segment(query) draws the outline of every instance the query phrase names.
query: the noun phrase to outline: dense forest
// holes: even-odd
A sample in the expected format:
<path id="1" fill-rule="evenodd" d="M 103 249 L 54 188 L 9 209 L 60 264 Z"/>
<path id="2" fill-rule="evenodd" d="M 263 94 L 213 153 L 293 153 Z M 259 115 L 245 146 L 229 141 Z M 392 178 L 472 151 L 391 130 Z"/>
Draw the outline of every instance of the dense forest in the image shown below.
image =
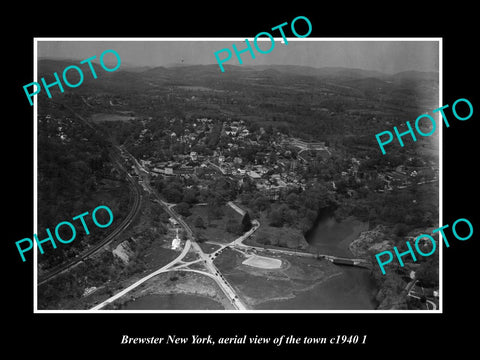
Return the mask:
<path id="1" fill-rule="evenodd" d="M 46 227 L 54 234 L 55 226 L 62 221 L 69 221 L 76 226 L 76 239 L 68 245 L 58 243 L 56 249 L 45 249 L 45 253 L 39 257 L 39 263 L 44 270 L 59 264 L 63 261 L 74 257 L 91 244 L 102 238 L 118 224 L 128 211 L 129 195 L 130 191 L 124 179 L 124 174 L 114 167 L 109 156 L 109 145 L 99 130 L 85 124 L 65 108 L 52 102 L 46 102 L 39 113 L 38 118 L 38 240 L 47 238 Z M 100 205 L 107 205 L 114 213 L 114 223 L 105 229 L 96 227 L 91 218 L 91 211 Z M 84 218 L 91 234 L 87 235 L 80 221 L 72 221 L 72 218 L 86 212 L 90 213 Z M 71 231 L 63 227 L 59 234 Z M 71 233 L 62 236 L 66 239 L 71 238 Z"/>

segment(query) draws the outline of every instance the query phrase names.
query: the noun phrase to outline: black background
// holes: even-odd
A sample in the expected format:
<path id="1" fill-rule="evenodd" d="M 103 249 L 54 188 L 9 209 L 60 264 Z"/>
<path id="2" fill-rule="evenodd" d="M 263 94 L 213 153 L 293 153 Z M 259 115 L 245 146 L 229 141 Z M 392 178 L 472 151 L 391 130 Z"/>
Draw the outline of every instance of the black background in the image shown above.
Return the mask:
<path id="1" fill-rule="evenodd" d="M 357 2 L 353 5 L 344 2 L 328 7 L 321 3 L 302 6 L 276 3 L 261 10 L 244 2 L 190 5 L 186 2 L 136 4 L 112 3 L 102 8 L 96 3 L 73 3 L 69 5 L 40 5 L 8 10 L 2 25 L 4 50 L 2 54 L 3 85 L 2 152 L 4 207 L 2 222 L 4 233 L 2 241 L 2 303 L 4 336 L 3 343 L 17 354 L 33 351 L 33 356 L 50 357 L 117 355 L 140 355 L 148 351 L 161 358 L 171 352 L 181 356 L 184 351 L 215 354 L 223 352 L 228 356 L 244 353 L 272 352 L 296 355 L 307 351 L 316 357 L 349 353 L 355 356 L 390 356 L 395 354 L 416 358 L 420 355 L 437 355 L 450 348 L 463 354 L 475 347 L 476 281 L 475 267 L 480 229 L 474 199 L 478 197 L 477 178 L 476 133 L 480 103 L 473 83 L 478 80 L 477 41 L 474 30 L 478 24 L 473 7 L 456 2 L 444 6 L 419 8 L 417 3 L 385 3 L 379 7 Z M 300 15 L 308 17 L 314 29 L 310 37 L 443 37 L 443 104 L 451 104 L 459 98 L 468 98 L 474 107 L 473 117 L 463 122 L 452 119 L 450 128 L 444 128 L 443 165 L 443 224 L 451 224 L 458 218 L 467 218 L 474 224 L 475 234 L 467 242 L 451 241 L 451 247 L 443 250 L 444 298 L 444 314 L 73 314 L 33 314 L 33 258 L 22 264 L 14 242 L 33 235 L 33 110 L 26 99 L 22 86 L 33 81 L 33 37 L 250 37 Z M 172 334 L 189 338 L 192 334 L 217 336 L 252 335 L 271 337 L 282 335 L 325 337 L 347 334 L 369 335 L 366 345 L 254 346 L 203 346 L 119 345 L 123 334 L 133 337 L 165 336 Z"/>

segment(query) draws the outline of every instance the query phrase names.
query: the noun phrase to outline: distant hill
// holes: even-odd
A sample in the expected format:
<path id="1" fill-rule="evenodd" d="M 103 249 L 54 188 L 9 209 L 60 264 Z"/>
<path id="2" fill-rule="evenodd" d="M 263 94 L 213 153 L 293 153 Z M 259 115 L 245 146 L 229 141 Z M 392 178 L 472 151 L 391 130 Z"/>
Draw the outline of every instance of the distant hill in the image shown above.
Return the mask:
<path id="1" fill-rule="evenodd" d="M 43 58 L 38 60 L 37 66 L 39 74 L 52 74 L 52 76 L 55 71 L 60 77 L 62 74 L 64 69 L 69 66 L 75 65 L 81 68 L 84 74 L 85 79 L 93 77 L 89 76 L 90 71 L 88 63 L 82 64 L 79 62 L 83 60 L 73 59 L 60 59 L 62 60 Z M 152 68 L 147 66 L 134 66 L 122 63 L 119 69 L 114 72 L 122 71 L 126 71 L 136 73 L 144 72 Z M 105 71 L 98 62 L 92 61 L 92 65 L 98 77 L 101 73 L 105 73 Z M 115 65 L 106 63 L 107 67 L 112 67 Z M 73 73 L 76 71 L 72 71 L 72 75 Z"/>
<path id="2" fill-rule="evenodd" d="M 125 71 L 138 73 L 147 71 L 153 67 L 149 66 L 137 66 L 125 64 L 122 63 L 120 68 L 118 69 Z"/>
<path id="3" fill-rule="evenodd" d="M 79 64 L 79 60 L 62 60 L 42 59 L 38 61 L 37 66 L 39 78 L 44 77 L 48 84 L 47 79 L 52 79 L 55 71 L 61 79 L 64 69 L 69 66 L 75 65 L 81 68 L 83 72 L 84 76 L 84 81 L 88 81 L 88 79 L 93 79 L 88 64 Z M 92 62 L 92 65 L 98 77 L 100 77 L 105 71 L 99 64 Z M 79 74 L 75 71 L 71 70 L 68 73 L 68 79 L 72 78 L 71 82 L 74 82 L 73 78 Z"/>
<path id="4" fill-rule="evenodd" d="M 121 94 L 154 92 L 172 86 L 200 86 L 217 90 L 238 91 L 248 93 L 260 89 L 285 89 L 291 86 L 304 90 L 320 87 L 330 92 L 357 97 L 366 97 L 387 96 L 395 100 L 403 98 L 405 102 L 412 101 L 438 88 L 438 72 L 405 71 L 395 74 L 388 74 L 377 71 L 339 67 L 329 67 L 317 68 L 305 66 L 283 65 L 269 65 L 247 66 L 225 65 L 225 72 L 221 72 L 217 64 L 199 65 L 190 65 L 178 64 L 174 66 L 144 67 L 123 66 L 114 72 L 106 72 L 98 63 L 92 63 L 99 79 L 93 79 L 87 65 L 79 65 L 84 72 L 84 81 L 80 87 L 70 89 L 65 86 L 65 92 L 73 91 L 80 94 L 103 93 L 116 93 Z M 44 76 L 48 84 L 53 82 L 53 73 L 57 72 L 60 77 L 66 67 L 80 62 L 75 60 L 61 60 L 41 59 L 38 63 L 39 79 Z M 68 79 L 73 83 L 78 82 L 78 74 L 72 70 Z M 52 87 L 52 91 L 58 91 L 57 87 Z"/>
<path id="5" fill-rule="evenodd" d="M 384 80 L 381 78 L 369 77 L 360 78 L 352 79 L 347 81 L 343 81 L 342 84 L 359 89 L 370 91 L 381 88 L 386 89 L 394 88 L 393 81 Z"/>
<path id="6" fill-rule="evenodd" d="M 258 66 L 249 66 L 248 68 L 255 70 L 275 70 L 281 73 L 286 73 L 305 76 L 315 76 L 324 78 L 335 77 L 351 78 L 372 77 L 382 77 L 387 75 L 381 72 L 354 68 L 334 67 L 326 67 L 318 68 L 306 66 L 288 65 L 260 65 Z"/>
<path id="7" fill-rule="evenodd" d="M 215 75 L 226 77 L 237 74 L 254 73 L 261 73 L 272 76 L 280 76 L 283 74 L 318 77 L 327 79 L 332 78 L 344 80 L 351 80 L 369 78 L 379 79 L 385 81 L 394 81 L 401 82 L 403 81 L 438 80 L 438 72 L 405 71 L 394 74 L 388 74 L 378 71 L 354 68 L 336 67 L 324 67 L 318 68 L 306 66 L 288 65 L 257 65 L 253 66 L 233 65 L 224 64 L 225 72 L 221 72 L 217 64 L 200 65 L 182 64 L 178 63 L 165 66 L 152 67 L 146 66 L 136 66 L 129 64 L 122 64 L 119 70 L 139 74 L 143 77 L 150 78 L 174 76 L 194 76 Z M 87 66 L 85 65 L 79 65 L 80 60 L 71 60 L 67 59 L 57 60 L 43 58 L 38 61 L 38 65 L 39 73 L 52 74 L 54 72 L 61 73 L 65 67 L 72 65 Z M 97 62 L 92 63 L 97 74 L 105 72 Z"/>
<path id="8" fill-rule="evenodd" d="M 160 76 L 165 76 L 171 73 L 169 69 L 165 67 L 153 67 L 155 68 L 150 68 L 146 70 L 141 72 L 140 75 L 148 77 L 149 76 L 153 77 Z"/>
<path id="9" fill-rule="evenodd" d="M 287 65 L 264 65 L 252 66 L 224 65 L 225 72 L 221 72 L 217 64 L 212 64 L 208 65 L 182 65 L 167 67 L 157 67 L 141 72 L 142 76 L 154 78 L 159 77 L 164 78 L 170 76 L 180 77 L 184 79 L 191 78 L 217 77 L 221 79 L 235 78 L 238 76 L 246 76 L 246 74 L 251 74 L 255 76 L 268 76 L 271 78 L 289 76 L 313 77 L 328 80 L 334 79 L 343 82 L 365 79 L 365 83 L 372 82 L 372 79 L 377 79 L 379 84 L 383 81 L 385 86 L 388 86 L 388 82 L 402 83 L 404 82 L 437 81 L 438 77 L 438 72 L 405 71 L 395 74 L 388 74 L 377 71 L 352 68 L 336 67 L 329 67 L 317 68 L 305 66 Z"/>
<path id="10" fill-rule="evenodd" d="M 399 80 L 403 80 L 407 79 L 412 80 L 434 80 L 438 79 L 438 72 L 432 72 L 410 71 L 403 71 L 392 75 L 393 78 Z"/>
<path id="11" fill-rule="evenodd" d="M 55 71 L 60 76 L 65 68 L 71 65 L 75 64 L 79 64 L 78 59 L 77 61 L 73 60 L 62 60 L 44 59 L 40 59 L 37 63 L 37 67 L 39 75 L 42 74 L 53 74 Z M 99 70 L 101 65 L 98 65 Z M 94 68 L 96 68 L 95 65 L 94 63 Z"/>

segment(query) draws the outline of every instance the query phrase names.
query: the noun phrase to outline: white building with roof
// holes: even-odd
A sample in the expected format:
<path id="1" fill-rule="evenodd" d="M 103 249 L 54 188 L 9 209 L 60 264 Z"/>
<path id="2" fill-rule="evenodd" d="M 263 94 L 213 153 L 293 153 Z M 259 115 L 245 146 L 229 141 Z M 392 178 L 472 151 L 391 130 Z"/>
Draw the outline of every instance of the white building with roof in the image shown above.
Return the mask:
<path id="1" fill-rule="evenodd" d="M 181 240 L 178 235 L 178 228 L 176 229 L 177 231 L 176 236 L 172 241 L 172 242 L 171 246 L 172 250 L 178 250 L 180 248 L 181 244 Z"/>

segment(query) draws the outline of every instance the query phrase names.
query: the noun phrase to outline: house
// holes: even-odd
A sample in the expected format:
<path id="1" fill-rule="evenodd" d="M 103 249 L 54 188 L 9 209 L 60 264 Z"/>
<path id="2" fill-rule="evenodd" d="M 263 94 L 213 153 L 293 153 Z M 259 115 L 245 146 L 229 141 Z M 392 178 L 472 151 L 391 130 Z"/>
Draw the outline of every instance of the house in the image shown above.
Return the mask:
<path id="1" fill-rule="evenodd" d="M 140 163 L 142 167 L 150 166 L 151 165 L 151 161 L 150 160 L 146 160 L 140 159 Z"/>
<path id="2" fill-rule="evenodd" d="M 176 237 L 172 240 L 172 244 L 171 245 L 172 250 L 176 250 L 180 248 L 181 242 L 181 241 L 178 235 L 178 227 L 177 230 Z"/>
<path id="3" fill-rule="evenodd" d="M 262 178 L 261 177 L 261 175 L 254 171 L 249 171 L 247 175 L 254 180 Z"/>
<path id="4" fill-rule="evenodd" d="M 160 169 L 156 167 L 155 167 L 151 170 L 154 174 L 152 175 L 161 174 L 165 174 L 165 170 L 164 169 Z"/>
<path id="5" fill-rule="evenodd" d="M 248 129 L 244 129 L 240 132 L 239 137 L 243 138 L 249 135 L 249 131 Z"/>
<path id="6" fill-rule="evenodd" d="M 404 167 L 404 165 L 400 165 L 395 168 L 395 172 L 399 173 L 400 174 L 406 174 Z"/>
<path id="7" fill-rule="evenodd" d="M 195 172 L 195 168 L 191 166 L 182 165 L 182 166 L 174 170 L 174 174 L 181 175 L 193 174 Z"/>

